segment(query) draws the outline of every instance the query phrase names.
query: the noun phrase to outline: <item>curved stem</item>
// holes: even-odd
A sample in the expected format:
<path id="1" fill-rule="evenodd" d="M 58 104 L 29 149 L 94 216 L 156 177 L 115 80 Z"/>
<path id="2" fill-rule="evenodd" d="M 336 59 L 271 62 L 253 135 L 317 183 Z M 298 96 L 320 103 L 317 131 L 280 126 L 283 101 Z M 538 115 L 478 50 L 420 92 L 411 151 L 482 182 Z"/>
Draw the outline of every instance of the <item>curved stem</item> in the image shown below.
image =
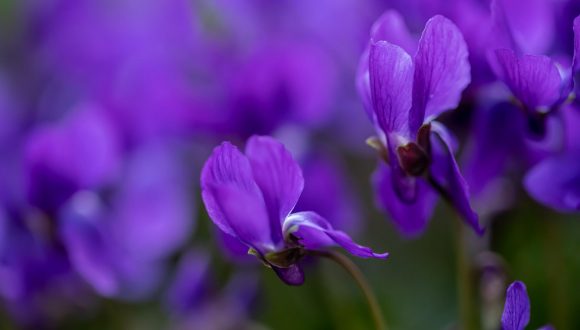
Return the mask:
<path id="1" fill-rule="evenodd" d="M 382 313 L 375 296 L 364 276 L 354 262 L 342 254 L 332 251 L 326 251 L 308 250 L 309 255 L 327 258 L 337 263 L 348 272 L 358 285 L 366 299 L 372 314 L 375 324 L 377 330 L 387 330 Z"/>

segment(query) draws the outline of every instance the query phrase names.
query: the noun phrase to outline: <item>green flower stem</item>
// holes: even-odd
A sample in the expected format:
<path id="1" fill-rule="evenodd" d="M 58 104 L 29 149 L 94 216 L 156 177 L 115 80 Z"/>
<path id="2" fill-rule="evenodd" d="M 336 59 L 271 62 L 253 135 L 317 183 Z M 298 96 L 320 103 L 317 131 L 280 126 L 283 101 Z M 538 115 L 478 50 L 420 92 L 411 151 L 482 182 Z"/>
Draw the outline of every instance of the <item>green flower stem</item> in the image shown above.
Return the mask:
<path id="1" fill-rule="evenodd" d="M 330 259 L 338 264 L 348 272 L 358 285 L 365 297 L 373 317 L 375 324 L 377 330 L 387 330 L 381 310 L 375 296 L 363 274 L 353 261 L 342 254 L 332 251 L 323 251 L 309 250 L 307 254 L 314 256 Z"/>
<path id="2" fill-rule="evenodd" d="M 460 320 L 460 329 L 467 330 L 480 329 L 477 316 L 477 308 L 474 296 L 473 274 L 469 254 L 469 248 L 466 239 L 462 221 L 458 218 L 455 222 L 456 249 L 457 267 L 457 281 L 458 301 Z"/>

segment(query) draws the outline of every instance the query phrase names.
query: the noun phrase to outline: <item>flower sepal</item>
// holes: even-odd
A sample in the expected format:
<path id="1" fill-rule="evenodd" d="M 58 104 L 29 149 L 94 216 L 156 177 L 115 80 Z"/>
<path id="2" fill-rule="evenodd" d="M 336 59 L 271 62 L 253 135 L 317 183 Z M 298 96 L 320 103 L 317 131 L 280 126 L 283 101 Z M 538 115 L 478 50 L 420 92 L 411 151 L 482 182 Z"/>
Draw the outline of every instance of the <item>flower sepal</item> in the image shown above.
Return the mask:
<path id="1" fill-rule="evenodd" d="M 270 264 L 279 268 L 288 268 L 298 263 L 306 254 L 306 252 L 304 248 L 300 246 L 292 247 L 279 251 L 267 253 L 264 257 L 266 262 Z"/>
<path id="2" fill-rule="evenodd" d="M 385 163 L 389 164 L 389 153 L 386 147 L 378 136 L 372 136 L 368 138 L 365 140 L 366 144 L 372 148 L 377 152 L 379 156 Z"/>

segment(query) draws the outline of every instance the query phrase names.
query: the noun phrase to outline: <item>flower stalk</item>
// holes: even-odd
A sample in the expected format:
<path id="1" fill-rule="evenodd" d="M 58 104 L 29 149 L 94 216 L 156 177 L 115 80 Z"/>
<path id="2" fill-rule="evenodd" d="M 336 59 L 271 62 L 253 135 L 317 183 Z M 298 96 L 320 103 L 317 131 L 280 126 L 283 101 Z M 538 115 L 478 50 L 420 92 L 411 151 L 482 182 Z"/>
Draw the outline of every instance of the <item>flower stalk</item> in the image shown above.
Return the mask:
<path id="1" fill-rule="evenodd" d="M 368 304 L 370 310 L 377 330 L 386 330 L 388 329 L 385 323 L 384 318 L 377 300 L 371 288 L 363 274 L 353 261 L 344 255 L 334 251 L 330 251 L 309 250 L 308 254 L 312 256 L 327 258 L 335 262 L 348 272 L 357 284 L 363 293 Z"/>
<path id="2" fill-rule="evenodd" d="M 474 289 L 473 276 L 469 255 L 469 247 L 466 241 L 465 232 L 463 225 L 460 219 L 456 219 L 459 221 L 455 221 L 456 251 L 458 304 L 460 319 L 460 329 L 469 330 L 480 329 L 477 314 L 478 316 L 476 302 L 474 298 Z"/>

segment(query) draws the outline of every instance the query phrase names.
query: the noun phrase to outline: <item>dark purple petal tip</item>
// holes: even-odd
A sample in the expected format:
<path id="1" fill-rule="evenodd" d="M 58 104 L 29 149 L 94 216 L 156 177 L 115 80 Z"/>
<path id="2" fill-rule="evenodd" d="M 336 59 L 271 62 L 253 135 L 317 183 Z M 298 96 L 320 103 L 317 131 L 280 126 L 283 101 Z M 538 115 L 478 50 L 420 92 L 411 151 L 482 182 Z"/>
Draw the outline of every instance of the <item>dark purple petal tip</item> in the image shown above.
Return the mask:
<path id="1" fill-rule="evenodd" d="M 520 281 L 515 281 L 508 287 L 504 309 L 501 320 L 502 328 L 504 330 L 523 330 L 529 322 L 530 316 L 530 303 L 525 284 Z"/>

